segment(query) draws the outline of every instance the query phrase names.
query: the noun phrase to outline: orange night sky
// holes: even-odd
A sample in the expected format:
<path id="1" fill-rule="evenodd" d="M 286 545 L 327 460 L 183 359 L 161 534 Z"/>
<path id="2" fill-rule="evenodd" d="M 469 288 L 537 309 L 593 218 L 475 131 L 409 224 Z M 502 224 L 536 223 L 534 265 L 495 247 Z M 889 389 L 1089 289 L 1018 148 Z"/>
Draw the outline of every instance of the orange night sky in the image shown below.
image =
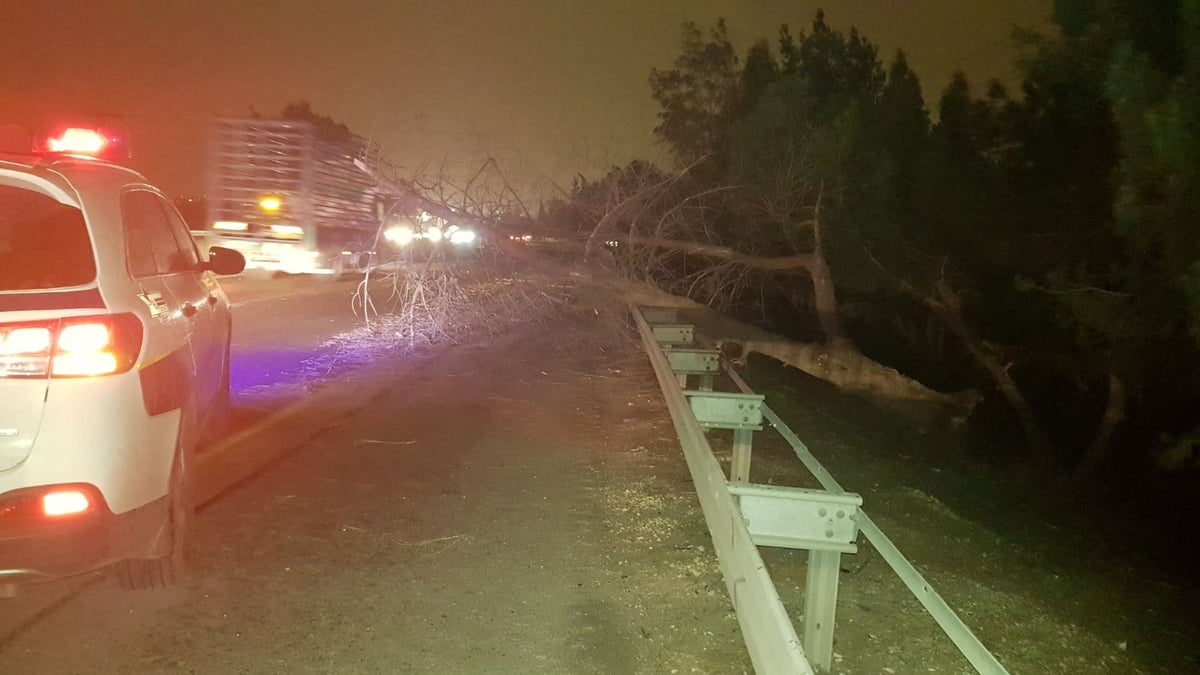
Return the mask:
<path id="1" fill-rule="evenodd" d="M 171 194 L 199 194 L 203 189 L 205 124 L 212 115 L 277 114 L 286 101 L 306 99 L 319 111 L 380 142 L 386 156 L 412 173 L 430 166 L 470 167 L 489 155 L 524 189 L 548 193 L 577 173 L 592 176 L 635 157 L 666 161 L 651 134 L 657 110 L 646 81 L 651 67 L 668 68 L 678 53 L 681 22 L 692 19 L 705 29 L 724 16 L 740 53 L 757 37 L 773 39 L 783 22 L 799 34 L 822 6 L 832 27 L 845 31 L 854 26 L 878 45 L 885 63 L 902 47 L 921 80 L 931 108 L 955 69 L 964 69 L 978 86 L 990 77 L 1012 78 L 1014 51 L 1008 38 L 1014 25 L 1050 30 L 1051 0 L 852 0 L 817 2 L 790 0 L 589 0 L 406 1 L 264 2 L 253 0 L 68 2 L 49 0 L 6 7 L 0 23 L 0 121 L 28 122 L 49 115 L 78 112 L 118 114 L 133 135 L 133 164 Z"/>

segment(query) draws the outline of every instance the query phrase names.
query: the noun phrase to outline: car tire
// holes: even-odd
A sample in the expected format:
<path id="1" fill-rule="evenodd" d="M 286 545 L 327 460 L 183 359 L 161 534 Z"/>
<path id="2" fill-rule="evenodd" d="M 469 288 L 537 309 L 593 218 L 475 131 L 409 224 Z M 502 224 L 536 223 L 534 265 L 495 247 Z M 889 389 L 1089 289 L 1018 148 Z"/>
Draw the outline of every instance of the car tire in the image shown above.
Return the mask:
<path id="1" fill-rule="evenodd" d="M 116 565 L 116 574 L 119 585 L 126 590 L 144 590 L 165 589 L 182 583 L 186 575 L 186 559 L 190 546 L 195 500 L 190 457 L 181 447 L 177 452 L 172 474 L 168 508 L 163 529 L 166 541 L 160 554 L 153 558 L 123 560 Z"/>

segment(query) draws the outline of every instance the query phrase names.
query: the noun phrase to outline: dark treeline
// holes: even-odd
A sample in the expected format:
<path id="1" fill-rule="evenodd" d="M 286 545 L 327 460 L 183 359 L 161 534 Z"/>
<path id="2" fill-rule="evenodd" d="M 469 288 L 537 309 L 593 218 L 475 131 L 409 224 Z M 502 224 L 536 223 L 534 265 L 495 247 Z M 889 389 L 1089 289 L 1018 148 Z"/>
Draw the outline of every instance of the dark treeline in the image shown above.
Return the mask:
<path id="1" fill-rule="evenodd" d="M 277 119 L 307 122 L 313 125 L 316 130 L 317 136 L 322 140 L 339 143 L 352 141 L 354 136 L 346 124 L 336 121 L 330 116 L 321 114 L 315 111 L 307 100 L 287 101 Z M 254 118 L 260 118 L 263 116 L 256 110 L 251 107 L 250 116 Z"/>
<path id="2" fill-rule="evenodd" d="M 1055 38 L 1018 30 L 1020 90 L 1013 93 L 997 82 L 974 86 L 960 73 L 928 104 L 902 51 L 884 61 L 866 35 L 835 29 L 820 11 L 807 29 L 797 33 L 784 26 L 773 40 L 757 41 L 742 58 L 730 44 L 723 21 L 707 31 L 686 23 L 680 55 L 671 69 L 651 71 L 650 87 L 661 108 L 656 133 L 679 161 L 674 172 L 636 161 L 596 181 L 577 180 L 570 198 L 548 204 L 541 217 L 549 226 L 591 230 L 598 219 L 630 243 L 688 240 L 739 252 L 742 261 L 794 256 L 807 275 L 767 270 L 699 279 L 717 266 L 673 245 L 674 255 L 640 259 L 637 271 L 655 280 L 688 279 L 683 291 L 708 302 L 713 282 L 732 289 L 732 308 L 796 339 L 839 343 L 941 390 L 976 389 L 984 395 L 969 419 L 978 437 L 1027 449 L 1022 463 L 1078 476 L 1186 484 L 1200 472 L 1200 201 L 1200 3 L 1190 0 L 1057 0 Z M 816 293 L 826 272 L 834 284 L 825 297 Z"/>

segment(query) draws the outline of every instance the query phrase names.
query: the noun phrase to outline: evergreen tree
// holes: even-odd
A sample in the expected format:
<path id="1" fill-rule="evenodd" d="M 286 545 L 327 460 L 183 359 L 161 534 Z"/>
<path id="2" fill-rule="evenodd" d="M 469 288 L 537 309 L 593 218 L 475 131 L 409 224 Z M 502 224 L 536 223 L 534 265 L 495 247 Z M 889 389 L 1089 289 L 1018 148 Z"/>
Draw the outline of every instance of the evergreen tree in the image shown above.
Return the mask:
<path id="1" fill-rule="evenodd" d="M 717 158 L 722 149 L 735 104 L 739 82 L 738 59 L 728 38 L 725 24 L 722 18 L 709 33 L 707 41 L 698 27 L 692 21 L 683 25 L 682 52 L 675 62 L 675 68 L 663 71 L 653 68 L 649 80 L 653 97 L 661 106 L 654 132 L 665 141 L 681 162 L 689 164 L 708 158 Z"/>

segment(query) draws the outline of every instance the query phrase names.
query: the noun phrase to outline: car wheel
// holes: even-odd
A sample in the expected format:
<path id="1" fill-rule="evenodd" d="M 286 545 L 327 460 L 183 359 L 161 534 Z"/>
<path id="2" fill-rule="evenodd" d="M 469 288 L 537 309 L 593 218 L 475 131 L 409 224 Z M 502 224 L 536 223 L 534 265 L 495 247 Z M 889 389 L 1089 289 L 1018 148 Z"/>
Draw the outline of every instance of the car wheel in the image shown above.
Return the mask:
<path id="1" fill-rule="evenodd" d="M 186 559 L 192 533 L 192 521 L 195 505 L 194 489 L 189 457 L 181 448 L 177 453 L 172 475 L 169 502 L 163 530 L 165 541 L 160 542 L 159 556 L 147 559 L 133 559 L 122 561 L 116 567 L 118 583 L 125 589 L 134 590 L 164 589 L 182 583 L 186 574 Z"/>

